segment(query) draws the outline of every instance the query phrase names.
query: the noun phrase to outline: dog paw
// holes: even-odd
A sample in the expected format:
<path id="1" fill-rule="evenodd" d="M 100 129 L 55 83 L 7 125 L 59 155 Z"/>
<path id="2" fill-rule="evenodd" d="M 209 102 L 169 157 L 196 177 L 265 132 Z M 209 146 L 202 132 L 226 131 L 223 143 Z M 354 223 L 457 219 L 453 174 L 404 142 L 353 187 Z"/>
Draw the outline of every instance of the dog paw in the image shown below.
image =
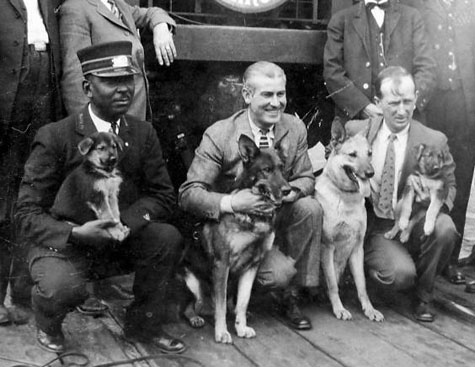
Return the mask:
<path id="1" fill-rule="evenodd" d="M 190 317 L 188 321 L 189 321 L 190 325 L 194 328 L 200 328 L 204 326 L 205 324 L 205 320 L 200 316 L 193 316 L 191 317 Z"/>
<path id="2" fill-rule="evenodd" d="M 333 312 L 337 319 L 346 321 L 352 319 L 352 315 L 349 311 L 344 308 L 341 309 L 335 310 L 333 310 Z"/>
<path id="3" fill-rule="evenodd" d="M 367 318 L 372 321 L 380 322 L 384 321 L 384 317 L 382 313 L 375 309 L 371 307 L 364 310 L 364 313 Z"/>
<path id="4" fill-rule="evenodd" d="M 391 240 L 394 239 L 397 233 L 397 231 L 396 231 L 390 230 L 392 231 L 389 231 L 384 234 L 384 238 L 387 239 Z"/>
<path id="5" fill-rule="evenodd" d="M 408 228 L 409 224 L 409 220 L 406 218 L 400 218 L 398 222 L 398 225 L 401 230 L 404 230 Z"/>
<path id="6" fill-rule="evenodd" d="M 215 341 L 219 343 L 230 344 L 232 344 L 232 338 L 230 333 L 225 329 L 223 330 L 215 330 Z"/>
<path id="7" fill-rule="evenodd" d="M 425 223 L 423 228 L 425 236 L 430 236 L 433 232 L 435 228 L 435 224 Z"/>
<path id="8" fill-rule="evenodd" d="M 245 338 L 252 338 L 256 336 L 256 333 L 254 329 L 250 327 L 247 326 L 243 327 L 239 325 L 235 325 L 236 329 L 236 334 L 237 332 L 238 337 Z"/>
<path id="9" fill-rule="evenodd" d="M 401 243 L 407 243 L 408 241 L 410 236 L 410 232 L 405 230 L 401 232 L 399 239 Z"/>

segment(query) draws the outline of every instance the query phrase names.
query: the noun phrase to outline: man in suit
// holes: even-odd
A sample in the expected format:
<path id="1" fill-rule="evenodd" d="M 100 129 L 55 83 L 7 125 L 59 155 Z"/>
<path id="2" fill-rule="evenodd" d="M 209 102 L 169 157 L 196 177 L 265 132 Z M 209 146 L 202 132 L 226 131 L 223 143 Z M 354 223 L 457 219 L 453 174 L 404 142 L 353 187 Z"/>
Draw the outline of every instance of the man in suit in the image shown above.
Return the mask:
<path id="1" fill-rule="evenodd" d="M 187 181 L 179 188 L 179 203 L 183 209 L 207 220 L 218 220 L 222 213 L 242 213 L 259 212 L 264 207 L 262 198 L 248 190 L 242 190 L 231 194 L 233 183 L 242 170 L 242 163 L 238 148 L 238 139 L 243 133 L 255 141 L 259 147 L 264 139 L 266 146 L 277 147 L 284 161 L 283 175 L 293 189 L 285 198 L 283 206 L 278 210 L 276 228 L 276 239 L 274 247 L 264 260 L 258 272 L 257 282 L 265 286 L 283 289 L 284 315 L 291 326 L 297 329 L 311 329 L 310 320 L 302 314 L 297 305 L 298 287 L 313 287 L 318 285 L 322 212 L 318 202 L 309 196 L 314 190 L 314 178 L 307 150 L 307 137 L 304 123 L 295 117 L 284 113 L 286 105 L 286 78 L 283 70 L 275 64 L 262 61 L 250 65 L 244 73 L 242 95 L 248 108 L 241 110 L 225 120 L 218 121 L 206 130 L 187 175 Z"/>
<path id="2" fill-rule="evenodd" d="M 28 270 L 11 224 L 11 216 L 15 203 L 24 163 L 28 155 L 31 142 L 38 128 L 48 122 L 61 118 L 62 110 L 59 89 L 59 81 L 61 68 L 58 27 L 54 12 L 59 0 L 8 0 L 0 2 L 0 84 L 2 88 L 0 95 L 0 188 L 2 192 L 0 196 L 0 324 L 5 324 L 10 322 L 23 323 L 28 320 L 27 308 L 30 304 L 30 288 Z M 11 293 L 13 306 L 8 310 L 3 306 L 9 280 L 11 284 Z"/>
<path id="3" fill-rule="evenodd" d="M 121 41 L 91 46 L 78 52 L 85 77 L 83 84 L 84 91 L 90 102 L 83 110 L 60 121 L 46 125 L 39 130 L 32 145 L 32 152 L 25 166 L 25 172 L 21 183 L 15 219 L 22 237 L 31 243 L 28 259 L 33 282 L 32 301 L 38 329 L 37 340 L 44 349 L 58 353 L 64 351 L 64 337 L 60 327 L 67 313 L 86 299 L 88 295 L 85 286 L 89 276 L 100 265 L 109 264 L 112 260 L 119 261 L 135 271 L 134 301 L 127 311 L 124 331 L 127 338 L 155 344 L 161 350 L 168 353 L 180 353 L 186 348 L 181 341 L 166 334 L 161 328 L 161 318 L 167 286 L 181 252 L 182 237 L 176 228 L 167 223 L 175 200 L 174 193 L 156 134 L 151 125 L 126 114 L 132 100 L 134 91 L 134 76 L 140 72 L 132 65 L 131 42 Z M 119 198 L 121 222 L 131 230 L 129 236 L 121 243 L 114 242 L 106 228 L 119 224 L 112 221 L 93 219 L 79 226 L 55 217 L 49 213 L 58 190 L 67 175 L 82 162 L 82 157 L 77 147 L 79 142 L 96 131 L 116 131 L 124 143 L 124 150 L 120 153 L 118 166 L 123 176 Z"/>
<path id="4" fill-rule="evenodd" d="M 356 120 L 348 121 L 345 127 L 349 134 L 367 130 L 367 137 L 372 146 L 372 162 L 375 172 L 374 178 L 370 179 L 373 210 L 368 213 L 368 227 L 365 244 L 365 264 L 370 278 L 382 287 L 388 287 L 396 290 L 409 289 L 415 285 L 414 315 L 417 320 L 431 323 L 435 318 L 430 306 L 432 301 L 435 277 L 447 264 L 458 236 L 455 226 L 448 213 L 453 207 L 456 191 L 453 160 L 450 154 L 445 135 L 427 127 L 412 118 L 418 96 L 413 78 L 405 68 L 392 66 L 381 71 L 376 81 L 375 105 L 382 110 L 383 116 L 365 120 Z M 445 174 L 448 193 L 441 211 L 437 218 L 435 228 L 431 235 L 424 236 L 424 226 L 425 216 L 417 222 L 407 243 L 403 244 L 396 239 L 392 240 L 384 238 L 384 234 L 394 226 L 394 210 L 397 200 L 401 198 L 408 176 L 413 173 L 417 162 L 414 148 L 421 144 L 433 146 L 441 150 L 446 158 Z"/>
<path id="5" fill-rule="evenodd" d="M 407 69 L 414 77 L 419 96 L 417 104 L 418 111 L 422 112 L 426 106 L 435 84 L 435 65 L 427 41 L 422 18 L 416 9 L 402 4 L 394 0 L 364 0 L 359 3 L 335 13 L 330 20 L 327 30 L 328 37 L 324 51 L 324 78 L 329 93 L 336 105 L 336 115 L 345 121 L 349 119 L 375 117 L 381 114 L 381 110 L 374 104 L 375 88 L 375 81 L 379 72 L 387 66 L 398 65 Z"/>
<path id="6" fill-rule="evenodd" d="M 176 25 L 174 20 L 163 10 L 155 7 L 145 8 L 129 5 L 123 0 L 66 0 L 59 9 L 60 34 L 63 62 L 62 93 L 66 109 L 69 114 L 75 113 L 81 110 L 88 101 L 82 90 L 82 75 L 79 61 L 75 55 L 78 50 L 94 44 L 123 40 L 131 41 L 133 45 L 132 56 L 134 65 L 140 72 L 135 78 L 135 96 L 129 111 L 130 115 L 142 120 L 146 118 L 147 112 L 151 117 L 148 88 L 144 62 L 144 51 L 140 37 L 140 30 L 146 29 L 153 32 L 153 41 L 157 58 L 160 65 L 164 64 L 169 66 L 176 56 L 176 51 L 173 39 L 173 33 Z"/>

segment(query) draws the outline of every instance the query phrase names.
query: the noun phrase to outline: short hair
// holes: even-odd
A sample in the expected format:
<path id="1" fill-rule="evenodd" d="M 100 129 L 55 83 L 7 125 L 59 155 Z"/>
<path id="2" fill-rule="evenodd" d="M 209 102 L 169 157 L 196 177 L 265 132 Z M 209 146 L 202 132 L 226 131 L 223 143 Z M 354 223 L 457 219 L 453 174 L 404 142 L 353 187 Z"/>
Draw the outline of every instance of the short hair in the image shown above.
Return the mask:
<path id="1" fill-rule="evenodd" d="M 243 78 L 243 88 L 250 90 L 253 90 L 252 79 L 258 75 L 263 76 L 270 78 L 283 78 L 286 83 L 286 77 L 285 73 L 283 69 L 277 65 L 271 62 L 265 61 L 258 61 L 247 68 L 244 73 Z"/>
<path id="2" fill-rule="evenodd" d="M 375 90 L 377 98 L 382 98 L 382 94 L 381 89 L 382 85 L 385 80 L 390 79 L 393 81 L 393 87 L 394 87 L 392 92 L 396 95 L 398 95 L 398 88 L 403 78 L 409 77 L 415 85 L 414 79 L 412 75 L 403 67 L 399 66 L 389 66 L 381 71 L 378 75 L 375 84 Z"/>

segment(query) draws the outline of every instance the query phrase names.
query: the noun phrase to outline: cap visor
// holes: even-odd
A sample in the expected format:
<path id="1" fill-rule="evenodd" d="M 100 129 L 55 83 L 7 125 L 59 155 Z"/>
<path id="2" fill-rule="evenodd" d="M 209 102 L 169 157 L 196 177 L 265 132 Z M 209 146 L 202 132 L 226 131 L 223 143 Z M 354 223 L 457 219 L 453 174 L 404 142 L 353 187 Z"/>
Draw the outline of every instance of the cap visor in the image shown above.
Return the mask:
<path id="1" fill-rule="evenodd" d="M 98 71 L 92 71 L 88 74 L 91 74 L 100 77 L 117 77 L 133 75 L 140 74 L 140 73 L 136 68 L 132 67 L 126 67 L 122 68 L 115 68 L 105 69 Z"/>

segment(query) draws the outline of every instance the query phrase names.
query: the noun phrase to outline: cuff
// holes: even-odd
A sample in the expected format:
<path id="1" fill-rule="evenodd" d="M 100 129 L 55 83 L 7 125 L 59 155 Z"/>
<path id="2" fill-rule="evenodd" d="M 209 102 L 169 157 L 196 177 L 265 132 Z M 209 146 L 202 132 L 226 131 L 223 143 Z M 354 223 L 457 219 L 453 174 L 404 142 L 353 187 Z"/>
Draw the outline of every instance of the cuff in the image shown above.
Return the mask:
<path id="1" fill-rule="evenodd" d="M 234 211 L 232 207 L 232 195 L 227 195 L 223 197 L 220 202 L 220 212 L 223 213 L 234 213 Z"/>

